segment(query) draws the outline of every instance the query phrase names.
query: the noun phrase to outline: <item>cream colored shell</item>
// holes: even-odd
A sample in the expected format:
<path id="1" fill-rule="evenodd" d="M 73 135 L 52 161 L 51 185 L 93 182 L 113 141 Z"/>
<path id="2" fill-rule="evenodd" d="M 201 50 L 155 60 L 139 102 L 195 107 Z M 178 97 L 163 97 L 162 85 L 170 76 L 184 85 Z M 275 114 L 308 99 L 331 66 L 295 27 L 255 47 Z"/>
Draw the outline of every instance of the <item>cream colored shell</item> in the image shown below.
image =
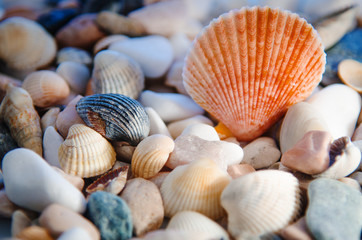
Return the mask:
<path id="1" fill-rule="evenodd" d="M 167 161 L 170 154 L 173 150 L 175 145 L 173 139 L 165 135 L 159 134 L 154 134 L 143 139 L 137 146 L 133 155 L 131 163 L 132 172 L 134 177 L 140 177 L 148 179 L 156 175 L 160 171 Z"/>
<path id="2" fill-rule="evenodd" d="M 345 59 L 338 64 L 338 75 L 341 80 L 341 81 L 361 94 L 362 92 L 362 63 L 359 62 L 352 59 Z"/>
<path id="3" fill-rule="evenodd" d="M 116 160 L 116 154 L 111 144 L 103 137 L 99 133 L 83 124 L 74 124 L 69 130 L 67 137 L 60 147 L 58 153 L 60 165 L 65 172 L 74 175 L 87 178 L 96 176 L 102 174 L 111 169 Z"/>
<path id="4" fill-rule="evenodd" d="M 164 202 L 165 216 L 172 217 L 178 212 L 186 210 L 190 210 L 199 212 L 212 219 L 217 219 L 221 217 L 225 214 L 220 204 L 220 198 L 222 190 L 230 183 L 230 177 L 227 172 L 220 169 L 214 161 L 210 159 L 205 158 L 203 159 L 196 160 L 188 164 L 176 167 L 165 179 L 161 187 L 161 194 Z"/>

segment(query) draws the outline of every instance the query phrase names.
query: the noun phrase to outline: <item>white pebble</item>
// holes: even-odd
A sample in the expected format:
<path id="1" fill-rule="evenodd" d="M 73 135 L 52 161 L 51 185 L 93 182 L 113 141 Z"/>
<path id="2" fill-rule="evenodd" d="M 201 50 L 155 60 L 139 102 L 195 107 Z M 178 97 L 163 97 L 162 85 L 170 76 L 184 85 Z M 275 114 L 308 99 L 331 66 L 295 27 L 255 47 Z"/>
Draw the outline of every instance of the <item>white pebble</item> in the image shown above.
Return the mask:
<path id="1" fill-rule="evenodd" d="M 87 240 L 92 240 L 91 236 L 89 234 L 85 229 L 79 227 L 75 227 L 68 230 L 61 234 L 58 240 L 80 240 L 78 239 Z"/>
<path id="2" fill-rule="evenodd" d="M 150 130 L 149 135 L 158 134 L 162 134 L 171 137 L 171 135 L 165 123 L 154 109 L 150 107 L 145 107 L 145 109 L 149 117 L 150 123 Z"/>
<path id="3" fill-rule="evenodd" d="M 192 135 L 197 136 L 205 140 L 210 141 L 218 141 L 220 140 L 219 136 L 214 127 L 211 126 L 206 124 L 201 123 L 198 123 L 190 125 L 189 126 L 185 128 L 181 135 L 182 136 L 188 135 Z"/>
<path id="4" fill-rule="evenodd" d="M 55 166 L 61 168 L 58 158 L 58 150 L 60 146 L 63 142 L 64 140 L 62 136 L 57 132 L 53 126 L 48 126 L 50 127 L 47 127 L 44 133 L 43 140 L 43 144 L 44 158 L 50 165 Z"/>
<path id="5" fill-rule="evenodd" d="M 206 124 L 212 126 L 213 126 L 213 122 L 208 118 L 202 115 L 196 115 L 196 116 L 189 118 L 177 121 L 172 122 L 167 125 L 168 129 L 173 138 L 176 139 L 184 130 L 186 128 L 190 125 L 200 123 Z"/>

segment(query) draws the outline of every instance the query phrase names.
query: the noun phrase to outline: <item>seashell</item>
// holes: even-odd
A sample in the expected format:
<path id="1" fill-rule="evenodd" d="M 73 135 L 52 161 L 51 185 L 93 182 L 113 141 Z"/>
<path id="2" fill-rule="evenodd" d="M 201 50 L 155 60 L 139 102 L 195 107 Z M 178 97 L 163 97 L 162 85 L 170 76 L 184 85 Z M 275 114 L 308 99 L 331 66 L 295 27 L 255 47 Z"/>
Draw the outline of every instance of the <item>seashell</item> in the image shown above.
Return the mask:
<path id="1" fill-rule="evenodd" d="M 103 50 L 96 55 L 94 59 L 94 66 L 92 76 L 92 89 L 95 94 L 111 93 L 115 93 L 122 94 L 131 98 L 136 99 L 144 88 L 144 83 L 145 81 L 143 73 L 139 64 L 134 60 L 128 56 L 119 52 L 114 51 L 110 50 Z"/>
<path id="2" fill-rule="evenodd" d="M 233 180 L 230 183 L 224 190 L 221 196 L 221 203 L 228 214 L 228 231 L 234 238 L 241 239 L 247 239 L 268 233 L 277 231 L 285 227 L 296 218 L 300 207 L 300 196 L 298 180 L 292 174 L 276 170 L 261 170 L 243 176 Z"/>
<path id="3" fill-rule="evenodd" d="M 70 92 L 69 86 L 65 80 L 53 71 L 46 70 L 37 71 L 33 72 L 27 76 L 24 80 L 22 87 L 28 92 L 33 100 L 34 105 L 40 107 L 50 107 L 58 104 L 69 96 Z"/>
<path id="4" fill-rule="evenodd" d="M 60 63 L 56 70 L 56 73 L 60 75 L 68 84 L 71 90 L 76 93 L 79 94 L 83 94 L 85 93 L 86 85 L 90 78 L 90 72 L 87 66 L 81 63 L 73 62 L 69 61 L 65 61 L 65 62 Z"/>
<path id="5" fill-rule="evenodd" d="M 22 85 L 22 81 L 20 80 L 4 74 L 0 73 L 0 101 L 2 100 L 6 93 L 6 91 L 9 85 L 11 85 L 19 87 Z"/>
<path id="6" fill-rule="evenodd" d="M 92 64 L 93 59 L 90 54 L 86 51 L 85 50 L 73 47 L 67 47 L 60 49 L 57 53 L 56 60 L 57 64 L 59 64 L 66 61 L 69 61 L 81 63 L 87 66 L 91 66 Z"/>
<path id="7" fill-rule="evenodd" d="M 321 41 L 313 27 L 295 14 L 279 9 L 272 9 L 268 7 L 255 7 L 234 10 L 222 15 L 208 25 L 194 41 L 185 60 L 183 75 L 184 85 L 189 94 L 197 103 L 229 128 L 235 137 L 240 141 L 250 141 L 261 135 L 281 118 L 290 106 L 307 98 L 320 81 L 325 68 L 326 58 Z"/>
<path id="8" fill-rule="evenodd" d="M 352 143 L 349 137 L 343 137 L 336 140 L 331 144 L 329 153 L 330 161 L 329 168 L 319 174 L 313 175 L 313 177 L 317 178 L 321 177 L 328 178 L 339 179 L 347 176 L 352 173 L 358 168 L 361 161 L 361 151 L 356 145 Z"/>
<path id="9" fill-rule="evenodd" d="M 118 34 L 114 34 L 116 35 L 110 35 L 105 37 L 101 39 L 94 45 L 93 50 L 93 54 L 96 55 L 99 51 L 107 49 L 112 43 L 113 43 L 127 39 L 128 39 L 128 37 L 124 35 Z"/>
<path id="10" fill-rule="evenodd" d="M 97 14 L 96 22 L 100 28 L 111 34 L 122 34 L 134 37 L 145 35 L 146 35 L 146 31 L 143 25 L 136 19 L 130 18 L 111 11 L 103 11 Z"/>
<path id="11" fill-rule="evenodd" d="M 202 214 L 194 211 L 182 211 L 177 213 L 177 214 L 173 216 L 168 224 L 166 229 L 171 229 L 188 231 L 197 233 L 202 232 L 208 234 L 210 239 L 219 239 L 228 240 L 229 238 L 228 233 L 218 224 Z"/>
<path id="12" fill-rule="evenodd" d="M 306 102 L 300 102 L 290 107 L 287 112 L 284 118 L 281 126 L 279 138 L 279 143 L 282 154 L 289 150 L 308 132 L 314 130 L 326 131 L 329 132 L 328 128 L 323 116 L 320 113 L 314 106 Z"/>
<path id="13" fill-rule="evenodd" d="M 117 195 L 121 192 L 125 185 L 127 180 L 128 173 L 129 167 L 127 166 L 123 166 L 108 172 L 100 177 L 86 188 L 86 193 L 90 194 L 97 191 L 104 191 L 112 193 L 116 195 Z"/>
<path id="14" fill-rule="evenodd" d="M 58 115 L 60 112 L 60 108 L 58 107 L 51 107 L 41 118 L 41 127 L 43 132 L 45 131 L 47 127 L 51 126 L 55 127 L 56 122 Z"/>
<path id="15" fill-rule="evenodd" d="M 136 100 L 120 94 L 113 94 L 99 94 L 83 97 L 76 105 L 76 110 L 85 123 L 105 137 L 111 140 L 127 142 L 135 146 L 148 135 L 150 127 L 149 118 L 143 106 Z"/>
<path id="16" fill-rule="evenodd" d="M 104 173 L 112 167 L 116 160 L 116 154 L 111 144 L 98 133 L 92 129 L 82 124 L 75 124 L 69 129 L 68 136 L 59 148 L 58 155 L 60 164 L 64 172 L 81 177 L 93 177 Z"/>
<path id="17" fill-rule="evenodd" d="M 20 71 L 27 71 L 36 69 L 47 65 L 51 63 L 55 57 L 57 48 L 53 37 L 40 25 L 34 21 L 19 17 L 11 17 L 1 22 L 0 27 L 0 57 L 6 64 L 10 68 Z"/>
<path id="18" fill-rule="evenodd" d="M 132 172 L 134 177 L 141 177 L 147 179 L 152 177 L 156 175 L 163 167 L 167 161 L 171 152 L 173 151 L 175 145 L 173 139 L 167 136 L 160 134 L 154 134 L 143 139 L 137 146 L 134 153 L 132 158 L 131 165 Z"/>
<path id="19" fill-rule="evenodd" d="M 10 130 L 8 128 L 5 124 L 1 123 L 0 124 L 0 163 L 6 153 L 13 149 L 17 148 L 18 146 L 16 142 L 11 136 Z"/>
<path id="20" fill-rule="evenodd" d="M 342 82 L 352 88 L 359 93 L 362 93 L 362 63 L 359 62 L 352 59 L 345 59 L 338 64 L 338 75 Z"/>
<path id="21" fill-rule="evenodd" d="M 12 138 L 17 142 L 18 146 L 30 149 L 42 156 L 42 132 L 40 124 L 40 119 L 38 114 L 34 108 L 32 99 L 27 91 L 22 88 L 18 87 L 10 86 L 7 91 L 5 97 L 1 103 L 0 108 L 0 117 L 9 128 Z"/>
<path id="22" fill-rule="evenodd" d="M 220 204 L 220 198 L 222 190 L 230 183 L 230 177 L 227 172 L 220 169 L 214 161 L 210 159 L 204 158 L 192 162 L 189 164 L 177 167 L 165 178 L 160 190 L 164 204 L 165 216 L 172 217 L 178 212 L 188 210 L 197 211 L 214 220 L 224 216 L 224 212 Z"/>

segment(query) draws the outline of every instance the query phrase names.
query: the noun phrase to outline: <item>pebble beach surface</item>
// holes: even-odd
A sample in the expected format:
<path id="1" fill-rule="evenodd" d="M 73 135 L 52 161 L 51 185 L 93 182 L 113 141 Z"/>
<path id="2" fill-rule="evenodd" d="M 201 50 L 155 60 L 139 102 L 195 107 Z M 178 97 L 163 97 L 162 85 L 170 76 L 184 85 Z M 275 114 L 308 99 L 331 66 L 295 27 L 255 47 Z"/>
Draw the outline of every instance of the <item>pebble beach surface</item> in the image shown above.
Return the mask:
<path id="1" fill-rule="evenodd" d="M 0 0 L 0 239 L 29 240 L 48 239 L 73 240 L 77 239 L 216 240 L 280 239 L 321 240 L 360 240 L 362 232 L 362 131 L 360 114 L 362 106 L 362 47 L 360 43 L 362 31 L 362 2 L 358 0 L 257 1 L 211 0 L 110 0 L 104 1 L 82 0 L 52 0 L 20 1 Z"/>

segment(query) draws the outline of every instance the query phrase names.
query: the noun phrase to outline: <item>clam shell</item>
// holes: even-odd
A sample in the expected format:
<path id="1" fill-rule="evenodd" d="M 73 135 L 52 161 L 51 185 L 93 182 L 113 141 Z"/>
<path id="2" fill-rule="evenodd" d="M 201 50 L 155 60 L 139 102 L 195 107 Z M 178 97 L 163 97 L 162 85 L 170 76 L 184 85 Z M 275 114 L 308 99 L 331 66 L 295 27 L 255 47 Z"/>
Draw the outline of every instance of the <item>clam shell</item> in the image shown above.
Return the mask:
<path id="1" fill-rule="evenodd" d="M 119 141 L 126 141 L 132 145 L 136 145 L 148 135 L 150 127 L 149 118 L 143 106 L 136 100 L 120 94 L 97 94 L 84 97 L 76 104 L 76 110 L 85 123 L 89 126 L 94 129 L 105 137 L 112 140 Z"/>
<path id="2" fill-rule="evenodd" d="M 221 203 L 228 214 L 228 230 L 234 238 L 242 239 L 246 239 L 251 236 L 257 236 L 277 231 L 288 225 L 298 214 L 300 206 L 300 196 L 298 180 L 292 174 L 276 170 L 260 170 L 262 171 L 253 172 L 233 180 L 230 183 L 224 190 L 221 196 Z"/>
<path id="3" fill-rule="evenodd" d="M 93 61 L 93 59 L 91 55 L 86 51 L 85 50 L 73 47 L 65 47 L 58 51 L 56 58 L 57 65 L 58 64 L 59 64 L 66 61 L 70 61 L 74 62 L 81 63 L 87 66 L 91 66 Z"/>
<path id="4" fill-rule="evenodd" d="M 282 117 L 288 107 L 307 98 L 320 81 L 325 68 L 326 58 L 321 41 L 313 27 L 297 15 L 280 9 L 272 9 L 268 7 L 255 7 L 234 10 L 222 15 L 205 27 L 195 40 L 186 57 L 183 73 L 184 85 L 190 96 L 201 106 L 229 128 L 233 134 L 240 141 L 250 141 L 261 135 Z"/>
<path id="5" fill-rule="evenodd" d="M 94 59 L 94 65 L 92 77 L 92 89 L 95 94 L 111 93 L 115 93 L 122 94 L 129 97 L 136 99 L 144 88 L 144 83 L 145 81 L 143 73 L 139 64 L 134 60 L 128 56 L 119 52 L 114 51 L 110 50 L 103 50 L 96 55 Z"/>
<path id="6" fill-rule="evenodd" d="M 12 138 L 17 142 L 18 146 L 30 149 L 42 156 L 42 132 L 40 124 L 40 118 L 38 114 L 34 108 L 32 99 L 29 94 L 25 89 L 18 87 L 10 86 L 0 106 L 0 117 L 8 127 L 10 131 Z"/>
<path id="7" fill-rule="evenodd" d="M 359 62 L 352 59 L 345 59 L 338 64 L 338 75 L 342 82 L 344 83 L 355 90 L 360 93 L 362 93 L 362 63 Z"/>
<path id="8" fill-rule="evenodd" d="M 90 128 L 82 124 L 75 124 L 69 129 L 68 136 L 59 148 L 58 153 L 59 161 L 62 168 L 66 173 L 82 177 L 93 177 L 102 174 L 111 169 L 116 160 L 116 154 L 111 144 L 97 132 Z"/>
<path id="9" fill-rule="evenodd" d="M 24 80 L 22 87 L 27 90 L 33 100 L 34 105 L 40 107 L 50 107 L 60 103 L 60 102 L 64 100 L 69 96 L 70 92 L 69 86 L 65 80 L 55 72 L 48 70 L 37 71 L 33 72 L 27 76 Z"/>
<path id="10" fill-rule="evenodd" d="M 176 167 L 164 180 L 160 189 L 164 204 L 165 216 L 172 217 L 178 212 L 186 210 L 190 210 L 199 212 L 212 219 L 217 219 L 223 216 L 224 212 L 220 204 L 220 197 L 223 190 L 230 182 L 230 177 L 226 171 L 221 170 L 213 160 L 204 158 L 196 160 L 186 165 Z"/>
<path id="11" fill-rule="evenodd" d="M 10 131 L 6 125 L 2 123 L 0 123 L 0 163 L 6 153 L 13 149 L 14 149 L 18 147 L 16 142 L 11 136 L 11 135 Z"/>
<path id="12" fill-rule="evenodd" d="M 1 22 L 0 27 L 0 58 L 6 63 L 8 67 L 21 71 L 34 70 L 40 67 L 48 65 L 55 57 L 57 48 L 55 41 L 51 35 L 40 25 L 37 22 L 20 17 L 11 17 Z"/>
<path id="13" fill-rule="evenodd" d="M 81 63 L 68 61 L 64 61 L 66 62 L 63 62 L 57 67 L 56 72 L 58 74 L 67 82 L 69 86 L 72 91 L 78 94 L 84 94 L 85 92 L 86 86 L 90 78 L 90 72 L 87 66 Z"/>
<path id="14" fill-rule="evenodd" d="M 173 139 L 167 136 L 160 134 L 154 134 L 143 139 L 137 146 L 133 155 L 131 163 L 132 172 L 134 177 L 141 177 L 147 179 L 152 177 L 156 175 L 163 167 L 167 161 L 171 152 L 173 151 L 175 145 Z"/>
<path id="15" fill-rule="evenodd" d="M 221 239 L 228 240 L 229 238 L 228 233 L 218 224 L 202 214 L 194 211 L 182 211 L 173 216 L 168 224 L 166 229 L 172 229 L 198 233 L 202 232 L 208 235 L 210 239 Z"/>

